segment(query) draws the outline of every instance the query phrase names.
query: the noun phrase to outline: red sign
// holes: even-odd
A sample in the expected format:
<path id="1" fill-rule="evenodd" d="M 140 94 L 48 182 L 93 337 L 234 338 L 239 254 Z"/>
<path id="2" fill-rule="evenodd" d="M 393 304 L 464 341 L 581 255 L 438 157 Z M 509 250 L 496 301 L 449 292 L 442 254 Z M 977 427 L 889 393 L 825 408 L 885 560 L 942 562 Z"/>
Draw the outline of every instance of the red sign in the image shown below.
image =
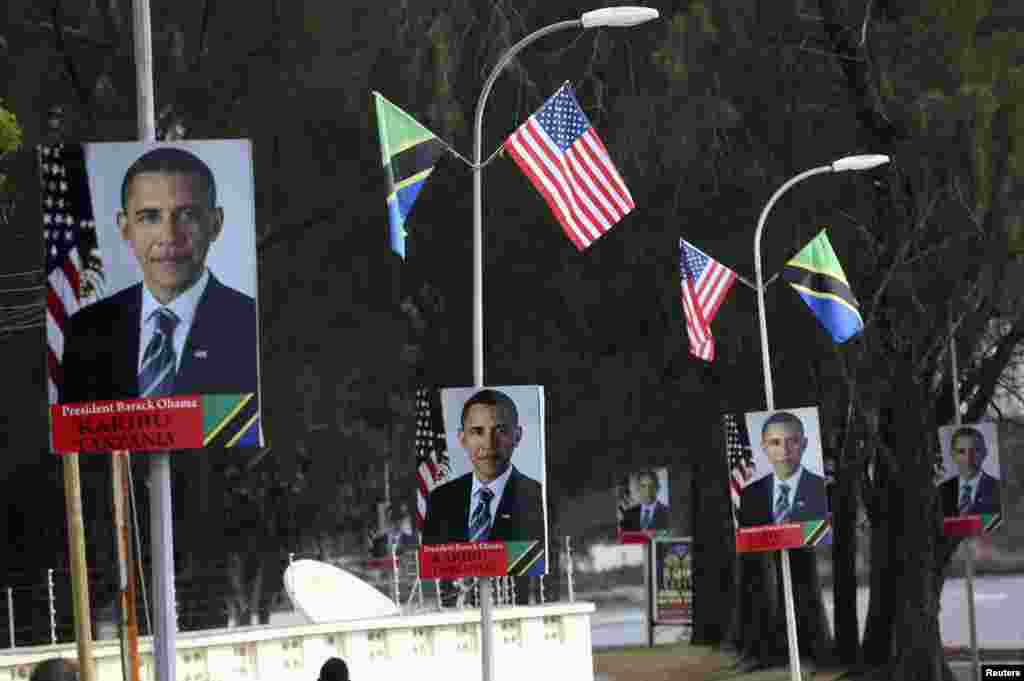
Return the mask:
<path id="1" fill-rule="evenodd" d="M 759 552 L 801 547 L 805 545 L 802 527 L 801 523 L 789 523 L 777 525 L 767 525 L 748 528 L 741 528 L 736 531 L 736 552 Z"/>
<path id="2" fill-rule="evenodd" d="M 647 544 L 656 534 L 656 530 L 620 530 L 619 535 L 619 542 L 622 544 Z"/>
<path id="3" fill-rule="evenodd" d="M 948 517 L 944 518 L 944 535 L 949 536 L 958 537 L 978 535 L 982 533 L 982 519 L 980 515 L 975 514 L 955 517 Z"/>
<path id="4" fill-rule="evenodd" d="M 500 542 L 481 542 L 479 543 L 453 543 L 421 546 L 419 550 L 420 564 L 420 577 L 425 578 L 435 578 L 452 579 L 464 577 L 488 577 L 503 576 L 507 575 L 508 553 L 506 545 Z"/>
<path id="5" fill-rule="evenodd" d="M 89 453 L 128 450 L 138 452 L 174 449 L 197 449 L 203 447 L 203 414 L 200 396 L 176 396 L 171 397 L 145 398 L 51 405 L 51 412 L 55 450 L 59 453 Z"/>

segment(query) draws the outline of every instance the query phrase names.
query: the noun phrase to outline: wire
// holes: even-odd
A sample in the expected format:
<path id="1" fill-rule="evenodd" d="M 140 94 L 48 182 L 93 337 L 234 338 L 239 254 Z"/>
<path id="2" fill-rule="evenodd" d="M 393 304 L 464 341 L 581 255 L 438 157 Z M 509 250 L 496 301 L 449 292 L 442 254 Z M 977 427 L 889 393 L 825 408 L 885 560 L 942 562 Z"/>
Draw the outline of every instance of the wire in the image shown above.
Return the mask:
<path id="1" fill-rule="evenodd" d="M 39 285 L 40 286 L 28 287 L 16 288 L 4 289 L 0 289 L 0 294 L 8 293 L 23 292 L 27 292 L 40 291 L 44 290 L 45 286 Z"/>
<path id="2" fill-rule="evenodd" d="M 44 273 L 42 269 L 36 269 L 27 271 L 12 273 L 0 273 L 0 278 L 9 278 L 40 274 Z"/>
<path id="3" fill-rule="evenodd" d="M 132 508 L 132 515 L 135 532 L 135 540 L 138 564 L 140 568 L 138 571 L 147 626 L 147 632 L 151 634 L 153 630 L 150 617 L 150 611 L 148 599 L 146 591 L 142 557 L 141 550 L 141 543 L 134 486 L 131 462 L 129 459 L 129 464 L 126 466 L 128 474 L 129 484 L 130 500 Z"/>

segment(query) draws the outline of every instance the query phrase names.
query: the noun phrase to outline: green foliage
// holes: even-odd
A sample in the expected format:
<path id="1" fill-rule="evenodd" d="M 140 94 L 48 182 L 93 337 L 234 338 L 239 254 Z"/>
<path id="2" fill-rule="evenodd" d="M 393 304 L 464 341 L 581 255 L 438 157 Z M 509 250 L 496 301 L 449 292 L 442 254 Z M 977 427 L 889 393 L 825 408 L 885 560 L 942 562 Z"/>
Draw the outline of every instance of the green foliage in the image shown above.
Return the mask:
<path id="1" fill-rule="evenodd" d="M 450 139 L 454 134 L 465 127 L 465 120 L 453 87 L 459 63 L 457 42 L 453 39 L 451 21 L 446 14 L 440 14 L 431 26 L 427 34 L 431 46 L 434 59 L 433 102 L 432 108 L 436 119 L 440 121 L 443 135 Z"/>
<path id="2" fill-rule="evenodd" d="M 693 2 L 685 13 L 675 13 L 668 25 L 666 37 L 659 48 L 652 55 L 653 62 L 662 70 L 673 85 L 684 85 L 689 82 L 691 74 L 704 68 L 699 58 L 703 49 L 709 45 L 717 42 L 719 32 L 708 6 L 702 2 Z"/>
<path id="3" fill-rule="evenodd" d="M 22 131 L 16 119 L 15 115 L 4 107 L 0 99 L 0 158 L 19 149 L 22 142 Z M 4 195 L 12 189 L 10 178 L 0 173 L 0 195 Z"/>

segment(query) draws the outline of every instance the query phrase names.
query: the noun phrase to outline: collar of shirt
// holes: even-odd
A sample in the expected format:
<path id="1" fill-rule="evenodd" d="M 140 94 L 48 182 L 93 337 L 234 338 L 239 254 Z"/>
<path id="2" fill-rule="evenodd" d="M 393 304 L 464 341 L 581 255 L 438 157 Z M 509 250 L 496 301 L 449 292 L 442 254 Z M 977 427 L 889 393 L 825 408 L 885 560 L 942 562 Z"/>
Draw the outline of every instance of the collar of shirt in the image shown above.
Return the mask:
<path id="1" fill-rule="evenodd" d="M 789 508 L 792 509 L 795 501 L 795 493 L 799 483 L 803 470 L 803 466 L 798 466 L 795 472 L 791 477 L 784 481 L 780 480 L 777 475 L 774 478 L 774 483 L 772 501 L 772 508 L 774 509 L 778 499 L 780 490 L 780 485 L 784 483 L 789 487 L 788 496 Z"/>
<path id="2" fill-rule="evenodd" d="M 468 517 L 471 517 L 474 510 L 479 501 L 479 492 L 485 487 L 490 489 L 494 495 L 489 505 L 490 514 L 492 519 L 492 525 L 496 518 L 495 513 L 512 470 L 512 466 L 510 464 L 505 471 L 492 482 L 484 484 L 473 473 L 469 513 Z"/>
<path id="3" fill-rule="evenodd" d="M 960 496 L 962 496 L 965 484 L 969 484 L 971 487 L 971 503 L 973 503 L 977 495 L 982 471 L 979 468 L 979 472 L 972 478 L 966 480 L 962 477 L 959 478 L 959 488 L 958 502 Z"/>
<path id="4" fill-rule="evenodd" d="M 160 303 L 143 283 L 142 292 L 142 304 L 140 324 L 140 344 L 137 371 L 141 370 L 143 356 L 147 347 L 155 332 L 155 320 L 151 319 L 152 314 L 160 307 L 165 307 L 173 312 L 179 319 L 173 335 L 173 343 L 176 359 L 175 371 L 180 369 L 185 342 L 188 337 L 195 315 L 196 308 L 211 278 L 207 269 L 203 273 L 194 285 L 166 305 Z"/>

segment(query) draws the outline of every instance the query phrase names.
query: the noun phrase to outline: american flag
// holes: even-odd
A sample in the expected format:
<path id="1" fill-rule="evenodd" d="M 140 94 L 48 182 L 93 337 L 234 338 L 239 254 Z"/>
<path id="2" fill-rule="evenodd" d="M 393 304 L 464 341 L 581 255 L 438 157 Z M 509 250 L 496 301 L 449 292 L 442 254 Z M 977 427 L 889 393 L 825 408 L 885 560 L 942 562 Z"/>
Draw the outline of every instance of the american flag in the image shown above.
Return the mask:
<path id="1" fill-rule="evenodd" d="M 736 274 L 684 240 L 680 239 L 681 296 L 684 313 L 686 318 L 690 350 L 693 355 L 707 361 L 712 361 L 714 357 L 714 341 L 710 328 L 710 324 L 736 279 Z"/>
<path id="2" fill-rule="evenodd" d="M 610 229 L 635 207 L 635 203 L 613 163 L 604 145 L 577 102 L 570 84 L 566 82 L 545 104 L 507 139 L 504 146 L 544 198 L 570 240 L 582 251 Z"/>
<path id="3" fill-rule="evenodd" d="M 46 318 L 47 337 L 48 393 L 51 404 L 57 402 L 62 378 L 62 365 L 65 329 L 69 318 L 97 292 L 98 279 L 102 279 L 102 264 L 96 252 L 96 236 L 85 168 L 81 146 L 58 145 L 38 147 L 40 171 L 47 285 Z"/>
<path id="4" fill-rule="evenodd" d="M 740 424 L 739 418 L 736 414 L 728 413 L 723 416 L 726 451 L 729 471 L 730 495 L 732 502 L 734 521 L 739 510 L 742 490 L 752 477 L 755 469 L 750 442 L 745 426 Z"/>
<path id="5" fill-rule="evenodd" d="M 417 493 L 417 509 L 416 513 L 417 527 L 422 528 L 427 508 L 427 500 L 431 491 L 447 480 L 450 470 L 440 398 L 440 390 L 421 388 L 416 391 L 416 425 L 415 440 L 418 484 Z"/>

